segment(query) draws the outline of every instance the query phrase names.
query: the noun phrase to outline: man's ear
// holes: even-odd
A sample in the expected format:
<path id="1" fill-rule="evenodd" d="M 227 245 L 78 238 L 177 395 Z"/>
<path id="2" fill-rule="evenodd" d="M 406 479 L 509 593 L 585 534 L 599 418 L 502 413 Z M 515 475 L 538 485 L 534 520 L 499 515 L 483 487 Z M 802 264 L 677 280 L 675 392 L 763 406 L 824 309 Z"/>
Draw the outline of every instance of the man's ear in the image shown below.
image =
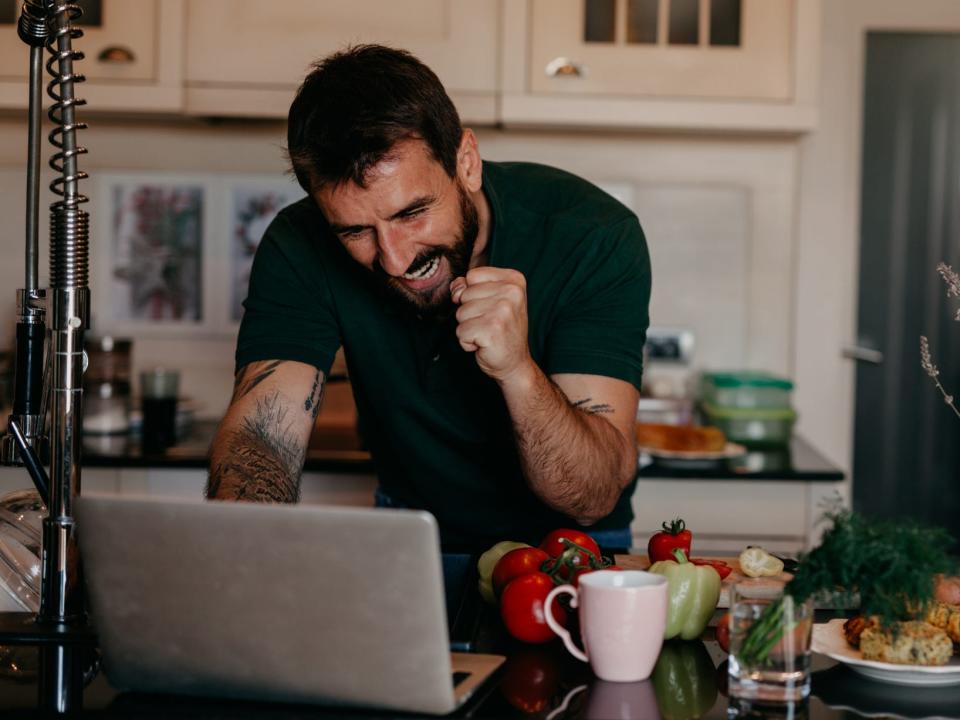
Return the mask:
<path id="1" fill-rule="evenodd" d="M 457 174 L 463 186 L 470 192 L 478 192 L 482 185 L 482 162 L 479 152 L 477 139 L 473 131 L 467 128 L 463 132 L 457 154 Z"/>

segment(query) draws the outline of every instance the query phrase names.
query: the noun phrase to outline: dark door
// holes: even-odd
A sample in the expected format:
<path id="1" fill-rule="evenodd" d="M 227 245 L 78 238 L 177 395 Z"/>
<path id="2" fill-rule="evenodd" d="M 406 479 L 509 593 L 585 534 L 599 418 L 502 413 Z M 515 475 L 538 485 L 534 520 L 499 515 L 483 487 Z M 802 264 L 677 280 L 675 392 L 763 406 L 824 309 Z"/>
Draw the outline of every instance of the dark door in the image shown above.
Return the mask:
<path id="1" fill-rule="evenodd" d="M 946 527 L 960 539 L 960 422 L 920 366 L 919 336 L 927 335 L 943 385 L 960 399 L 960 323 L 953 319 L 960 301 L 949 298 L 935 268 L 941 260 L 960 269 L 960 35 L 869 33 L 867 41 L 863 143 L 858 326 L 858 347 L 847 352 L 857 356 L 853 496 L 855 510 L 886 517 L 910 516 Z"/>

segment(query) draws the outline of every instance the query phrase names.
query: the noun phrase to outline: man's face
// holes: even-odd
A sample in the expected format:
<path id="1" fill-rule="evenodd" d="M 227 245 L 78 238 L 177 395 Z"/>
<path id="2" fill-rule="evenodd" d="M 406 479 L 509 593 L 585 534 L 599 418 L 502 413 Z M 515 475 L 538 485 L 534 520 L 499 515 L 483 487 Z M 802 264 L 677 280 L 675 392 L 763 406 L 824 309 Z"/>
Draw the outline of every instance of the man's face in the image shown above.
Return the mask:
<path id="1" fill-rule="evenodd" d="M 350 181 L 337 187 L 322 187 L 314 196 L 335 234 L 352 258 L 369 270 L 397 297 L 408 303 L 420 314 L 439 315 L 451 306 L 449 287 L 451 281 L 468 270 L 479 228 L 477 207 L 458 178 L 449 178 L 421 140 L 406 140 L 396 144 L 388 156 L 373 168 L 364 188 Z"/>

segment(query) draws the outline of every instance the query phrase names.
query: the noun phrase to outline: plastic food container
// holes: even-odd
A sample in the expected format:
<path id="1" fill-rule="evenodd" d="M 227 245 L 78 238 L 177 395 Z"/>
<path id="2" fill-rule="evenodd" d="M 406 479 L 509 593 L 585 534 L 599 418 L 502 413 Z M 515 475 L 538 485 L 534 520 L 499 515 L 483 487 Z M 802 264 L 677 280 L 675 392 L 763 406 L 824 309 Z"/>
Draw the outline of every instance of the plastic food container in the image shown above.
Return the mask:
<path id="1" fill-rule="evenodd" d="M 742 408 L 787 409 L 791 408 L 790 395 L 793 389 L 793 382 L 768 373 L 746 371 L 748 372 L 722 372 L 704 373 L 701 380 L 701 398 L 703 402 L 722 408 Z"/>
<path id="2" fill-rule="evenodd" d="M 722 407 L 705 401 L 701 406 L 705 424 L 719 428 L 733 442 L 751 445 L 783 445 L 789 442 L 797 416 L 796 412 L 790 408 L 732 408 Z"/>

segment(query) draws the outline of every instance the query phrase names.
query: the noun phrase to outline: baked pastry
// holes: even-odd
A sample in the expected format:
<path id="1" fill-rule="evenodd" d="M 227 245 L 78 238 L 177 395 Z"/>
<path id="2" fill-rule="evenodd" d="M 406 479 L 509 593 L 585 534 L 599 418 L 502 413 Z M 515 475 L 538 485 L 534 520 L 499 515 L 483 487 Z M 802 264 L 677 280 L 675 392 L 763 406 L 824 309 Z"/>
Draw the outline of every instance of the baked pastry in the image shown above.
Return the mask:
<path id="1" fill-rule="evenodd" d="M 925 618 L 928 623 L 936 627 L 945 631 L 948 636 L 953 642 L 960 643 L 960 605 L 953 605 L 941 602 L 933 602 L 930 607 Z"/>
<path id="2" fill-rule="evenodd" d="M 860 636 L 860 649 L 864 659 L 889 663 L 915 665 L 945 665 L 951 658 L 953 651 L 953 644 L 946 632 L 924 621 L 907 621 L 896 623 L 892 629 L 884 629 L 877 625 L 865 629 Z"/>
<path id="3" fill-rule="evenodd" d="M 855 648 L 859 648 L 861 635 L 868 628 L 873 626 L 876 622 L 874 618 L 869 618 L 862 616 L 855 616 L 845 621 L 843 627 L 845 637 L 849 645 Z"/>
<path id="4" fill-rule="evenodd" d="M 700 427 L 677 425 L 638 423 L 636 431 L 637 441 L 639 446 L 650 449 L 674 452 L 720 452 L 726 447 L 726 438 L 722 431 L 714 427 Z"/>

